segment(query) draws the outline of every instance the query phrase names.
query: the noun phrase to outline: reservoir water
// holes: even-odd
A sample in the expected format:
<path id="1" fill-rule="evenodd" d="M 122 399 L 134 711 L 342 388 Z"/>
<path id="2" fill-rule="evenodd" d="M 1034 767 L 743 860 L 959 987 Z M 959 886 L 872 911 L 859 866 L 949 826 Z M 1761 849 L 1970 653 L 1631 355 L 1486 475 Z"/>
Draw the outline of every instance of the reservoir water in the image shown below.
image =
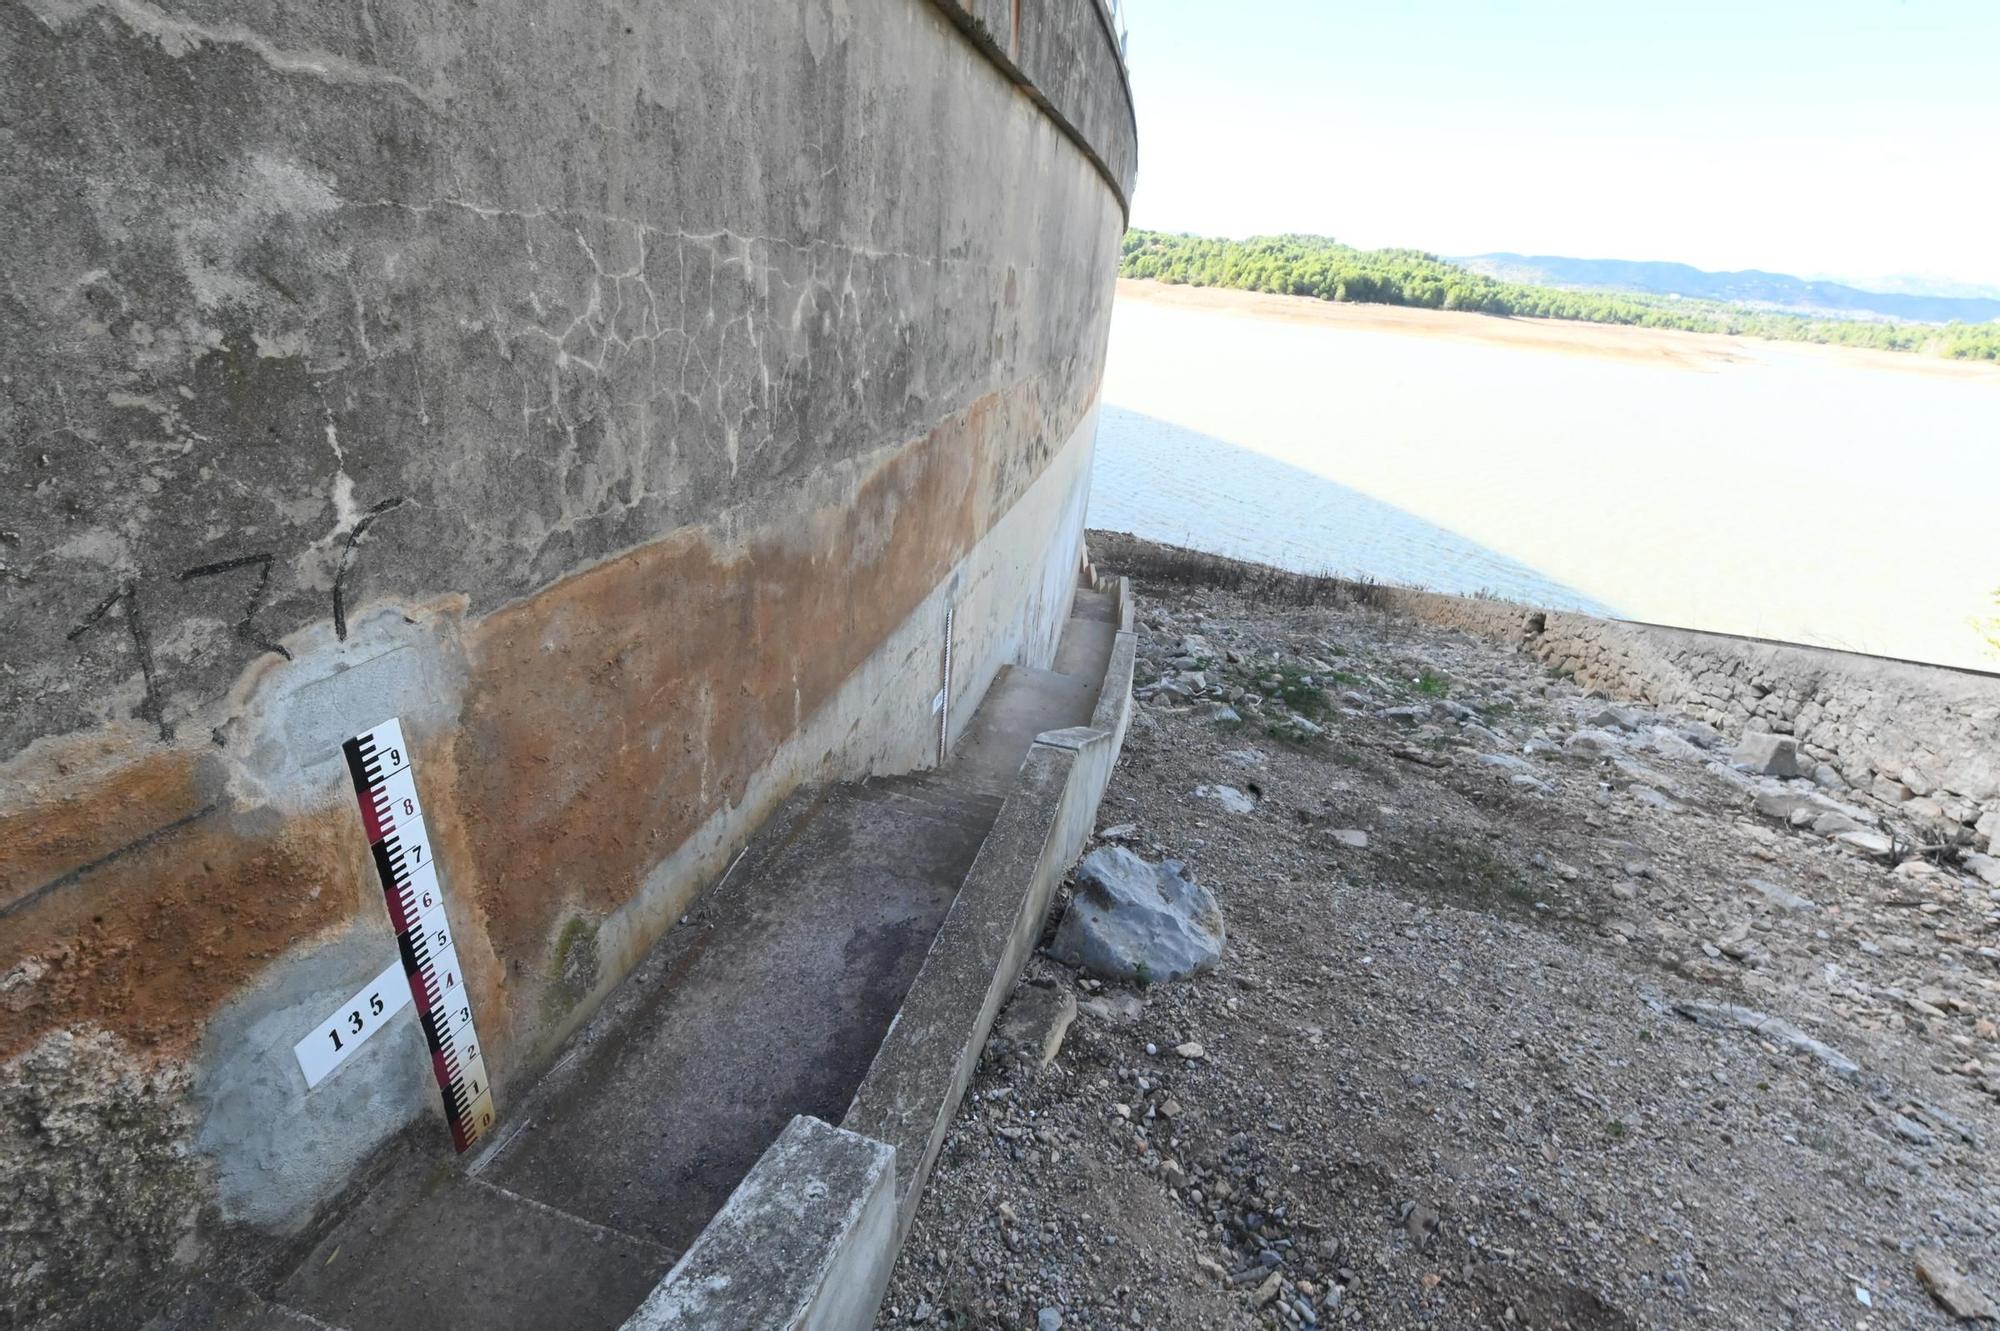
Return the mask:
<path id="1" fill-rule="evenodd" d="M 2000 609 L 2000 370 L 1889 355 L 1641 330 L 1543 324 L 1122 285 L 1112 325 L 1089 522 L 1093 525 L 1302 570 L 1341 573 L 1459 593 L 1489 592 L 1535 604 L 1986 669 L 2000 668 L 1977 623 Z"/>

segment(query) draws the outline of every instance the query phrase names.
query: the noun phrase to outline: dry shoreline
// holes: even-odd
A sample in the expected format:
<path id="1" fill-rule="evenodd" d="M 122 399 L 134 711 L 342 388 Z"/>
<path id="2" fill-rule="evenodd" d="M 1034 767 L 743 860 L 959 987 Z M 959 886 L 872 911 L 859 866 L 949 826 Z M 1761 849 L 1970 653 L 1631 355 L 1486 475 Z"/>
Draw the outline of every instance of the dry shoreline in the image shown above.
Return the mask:
<path id="1" fill-rule="evenodd" d="M 1350 331 L 1386 332 L 1439 339 L 1703 369 L 1764 358 L 1773 352 L 1833 358 L 1839 364 L 2000 384 L 2000 366 L 1905 353 L 1684 331 L 1371 304 L 1339 303 L 1307 297 L 1188 286 L 1122 278 L 1116 283 L 1119 300 Z"/>
<path id="2" fill-rule="evenodd" d="M 1100 813 L 1099 843 L 1179 861 L 1219 899 L 1228 935 L 1215 970 L 1178 984 L 1103 985 L 1041 953 L 1030 964 L 1014 1008 L 1046 1014 L 1020 1027 L 1003 1015 L 946 1140 L 877 1322 L 877 1331 L 1178 1331 L 1472 1331 L 1948 1330 L 2000 1292 L 1992 1142 L 2000 1124 L 2000 887 L 1945 861 L 1888 856 L 1801 824 L 1796 810 L 1909 832 L 1813 782 L 1752 775 L 1730 764 L 1734 739 L 1669 708 L 1613 706 L 1524 653 L 1353 596 L 1302 602 L 1304 585 L 1236 590 L 1138 577 L 1138 707 Z M 1117 568 L 1116 542 L 1092 542 L 1104 568 Z M 1285 718 L 1298 705 L 1317 717 L 1308 730 Z"/>

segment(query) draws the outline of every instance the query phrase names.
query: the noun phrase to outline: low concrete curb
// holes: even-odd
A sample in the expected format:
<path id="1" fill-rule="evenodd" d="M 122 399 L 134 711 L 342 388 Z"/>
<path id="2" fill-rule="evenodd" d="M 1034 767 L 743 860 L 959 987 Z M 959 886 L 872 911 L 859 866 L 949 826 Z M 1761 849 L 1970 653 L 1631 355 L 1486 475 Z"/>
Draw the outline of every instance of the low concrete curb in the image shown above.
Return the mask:
<path id="1" fill-rule="evenodd" d="M 914 1216 L 923 1183 L 969 1081 L 999 1008 L 1016 981 L 1046 913 L 1053 891 L 1088 839 L 1129 721 L 1135 645 L 1129 582 L 1118 581 L 1118 628 L 1091 724 L 1038 735 L 996 821 L 843 1121 L 843 1126 L 897 1147 L 899 1242 Z"/>
<path id="2" fill-rule="evenodd" d="M 623 1331 L 710 1331 L 716 1328 L 796 1328 L 819 1331 L 870 1326 L 898 1251 L 894 1148 L 805 1116 L 797 1116 L 766 1151 L 693 1245 L 623 1326 Z"/>
<path id="3" fill-rule="evenodd" d="M 753 1331 L 867 1331 L 919 1202 L 923 1185 L 1000 1007 L 1017 980 L 1057 885 L 1086 844 L 1129 723 L 1135 648 L 1130 582 L 1117 579 L 1117 630 L 1090 725 L 1045 732 L 1033 743 L 995 822 L 839 1128 L 803 1116 L 793 1120 L 690 1249 L 625 1325 L 625 1331 L 720 1327 Z M 1085 569 L 1092 587 L 1102 587 L 1093 569 Z"/>

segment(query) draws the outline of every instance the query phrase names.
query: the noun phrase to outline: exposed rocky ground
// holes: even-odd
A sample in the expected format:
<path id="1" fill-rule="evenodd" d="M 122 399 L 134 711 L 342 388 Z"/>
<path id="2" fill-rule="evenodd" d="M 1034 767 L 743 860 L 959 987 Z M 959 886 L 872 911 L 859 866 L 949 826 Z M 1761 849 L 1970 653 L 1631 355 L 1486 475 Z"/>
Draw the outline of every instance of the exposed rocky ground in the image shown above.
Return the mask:
<path id="1" fill-rule="evenodd" d="M 1739 737 L 1590 697 L 1501 646 L 1346 604 L 1299 606 L 1209 590 L 1141 587 L 1140 706 L 1100 816 L 1100 844 L 1179 861 L 1219 901 L 1229 937 L 1216 968 L 1179 983 L 1105 983 L 1037 954 L 955 1120 L 880 1314 L 879 1327 L 1090 1327 L 1901 1328 L 1957 1325 L 2000 1291 L 2000 1210 L 1988 1145 L 2000 1132 L 2000 893 L 1976 873 L 1857 797 L 1732 766 Z"/>

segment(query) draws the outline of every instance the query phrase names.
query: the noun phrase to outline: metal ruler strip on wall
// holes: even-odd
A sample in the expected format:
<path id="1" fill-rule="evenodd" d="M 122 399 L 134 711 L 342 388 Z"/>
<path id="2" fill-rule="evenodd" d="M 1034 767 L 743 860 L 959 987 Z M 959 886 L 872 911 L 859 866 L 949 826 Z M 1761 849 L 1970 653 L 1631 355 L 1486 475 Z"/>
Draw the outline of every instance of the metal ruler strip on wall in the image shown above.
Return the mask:
<path id="1" fill-rule="evenodd" d="M 491 1128 L 496 1116 L 465 981 L 444 908 L 443 894 L 415 782 L 413 756 L 394 717 L 345 742 L 343 748 L 396 937 L 404 971 L 430 1055 L 456 1149 L 463 1152 Z"/>

